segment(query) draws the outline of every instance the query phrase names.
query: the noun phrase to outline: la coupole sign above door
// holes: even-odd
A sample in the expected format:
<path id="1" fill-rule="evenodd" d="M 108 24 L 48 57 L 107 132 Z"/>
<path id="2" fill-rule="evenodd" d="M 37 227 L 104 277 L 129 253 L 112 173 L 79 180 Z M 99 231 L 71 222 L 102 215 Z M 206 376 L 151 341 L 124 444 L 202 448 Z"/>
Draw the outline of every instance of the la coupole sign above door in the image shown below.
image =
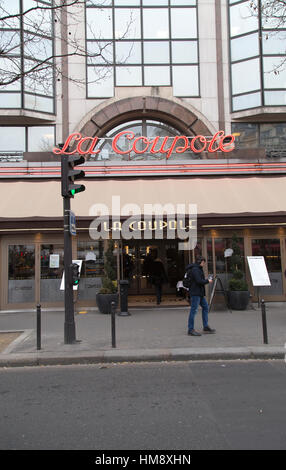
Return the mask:
<path id="1" fill-rule="evenodd" d="M 235 135 L 225 135 L 224 131 L 219 131 L 211 137 L 207 137 L 200 135 L 192 137 L 182 136 L 168 137 L 157 136 L 150 138 L 143 136 L 136 137 L 134 131 L 122 131 L 112 138 L 111 146 L 114 152 L 118 154 L 123 155 L 133 152 L 137 154 L 142 154 L 146 152 L 153 154 L 166 154 L 167 160 L 173 152 L 178 153 L 183 153 L 187 151 L 191 151 L 195 153 L 200 153 L 204 151 L 214 153 L 218 151 L 225 152 L 231 152 L 234 148 Z M 77 132 L 69 135 L 62 147 L 53 149 L 53 154 L 64 155 L 70 155 L 78 153 L 82 155 L 95 155 L 100 153 L 101 149 L 96 147 L 98 143 L 103 138 L 85 136 L 84 138 L 81 133 Z M 119 139 L 125 139 L 125 143 L 130 140 L 130 144 L 126 150 L 119 149 Z"/>

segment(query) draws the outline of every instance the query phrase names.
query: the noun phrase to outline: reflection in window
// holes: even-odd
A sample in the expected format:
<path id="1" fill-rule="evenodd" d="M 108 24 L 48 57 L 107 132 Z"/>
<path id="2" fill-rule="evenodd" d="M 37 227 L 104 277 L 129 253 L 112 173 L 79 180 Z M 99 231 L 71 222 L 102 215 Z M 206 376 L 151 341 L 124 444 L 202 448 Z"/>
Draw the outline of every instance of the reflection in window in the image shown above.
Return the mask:
<path id="1" fill-rule="evenodd" d="M 9 245 L 9 280 L 16 280 L 33 279 L 35 275 L 35 254 L 34 245 Z"/>
<path id="2" fill-rule="evenodd" d="M 139 39 L 141 32 L 141 24 L 140 9 L 115 9 L 115 39 Z M 114 37 L 111 34 L 110 38 Z"/>
<path id="3" fill-rule="evenodd" d="M 127 67 L 119 66 L 121 67 L 116 67 L 116 79 L 118 86 L 124 85 L 127 86 L 141 86 L 142 84 L 142 74 L 141 67 Z"/>
<path id="4" fill-rule="evenodd" d="M 163 42 L 165 41 L 158 42 L 154 41 L 150 41 L 148 42 L 144 42 L 144 61 L 146 64 L 155 63 L 169 63 L 170 59 L 169 42 Z"/>
<path id="5" fill-rule="evenodd" d="M 261 294 L 282 294 L 283 290 L 282 283 L 281 260 L 280 240 L 278 239 L 252 239 L 252 256 L 263 256 L 265 261 L 266 267 L 270 278 L 271 286 L 263 288 L 261 288 Z"/>
<path id="6" fill-rule="evenodd" d="M 35 297 L 35 249 L 34 245 L 9 245 L 8 254 L 8 303 L 16 303 L 33 302 Z"/>
<path id="7" fill-rule="evenodd" d="M 249 6 L 249 1 L 244 2 L 237 5 L 231 6 L 230 11 L 230 32 L 232 37 L 254 31 L 258 29 L 258 18 L 254 17 Z"/>
<path id="8" fill-rule="evenodd" d="M 265 105 L 279 106 L 284 105 L 285 107 L 286 103 L 286 90 L 284 91 L 280 91 L 282 90 L 277 91 L 271 90 L 273 91 L 265 91 L 264 94 L 264 99 Z"/>
<path id="9" fill-rule="evenodd" d="M 138 42 L 130 42 L 128 41 L 120 42 L 119 41 L 115 43 L 116 53 L 116 62 L 118 63 L 123 62 L 127 64 L 131 63 L 135 64 L 142 63 L 141 44 Z"/>
<path id="10" fill-rule="evenodd" d="M 208 272 L 212 274 L 216 274 L 220 279 L 225 289 L 228 287 L 228 282 L 231 277 L 231 256 L 225 256 L 225 251 L 230 248 L 232 248 L 232 238 L 214 238 L 214 240 L 210 239 L 207 239 L 207 245 L 208 267 Z M 244 247 L 243 238 L 238 238 L 238 242 L 241 252 L 244 261 Z M 245 269 L 245 262 L 243 266 L 243 272 Z M 213 240 L 214 242 L 214 253 L 213 250 Z"/>
<path id="11" fill-rule="evenodd" d="M 98 57 L 87 57 L 87 67 L 88 97 L 101 97 L 105 98 L 114 96 L 114 86 L 173 86 L 174 95 L 185 97 L 199 96 L 197 29 L 197 0 L 174 0 L 170 2 L 166 0 L 155 1 L 147 0 L 140 2 L 136 0 L 119 0 L 114 2 L 103 3 L 100 8 L 95 6 L 95 2 L 87 2 L 86 7 L 87 37 L 87 53 L 93 55 L 101 51 L 95 44 L 98 38 L 103 47 L 102 52 L 103 58 Z M 113 41 L 115 41 L 115 57 L 113 57 Z M 188 64 L 185 68 L 176 68 L 174 64 L 182 66 Z"/>
<path id="12" fill-rule="evenodd" d="M 232 110 L 237 111 L 265 105 L 285 105 L 286 102 L 284 90 L 286 91 L 286 73 L 281 65 L 285 51 L 285 40 L 286 36 L 285 31 L 277 30 L 276 21 L 266 21 L 262 13 L 262 23 L 257 16 L 261 14 L 259 8 L 254 12 L 250 7 L 250 3 L 246 0 L 238 2 L 229 1 L 230 34 L 231 67 L 232 87 Z M 248 60 L 256 55 L 257 59 Z M 263 78 L 261 84 L 260 74 Z M 263 5 L 265 9 L 268 6 Z"/>
<path id="13" fill-rule="evenodd" d="M 231 40 L 231 57 L 232 61 L 236 61 L 248 58 L 252 56 L 254 57 L 259 55 L 259 46 L 258 33 L 248 35 Z"/>
<path id="14" fill-rule="evenodd" d="M 77 248 L 77 259 L 83 260 L 82 265 L 79 288 L 78 295 L 78 300 L 90 300 L 94 301 L 95 297 L 102 285 L 102 278 L 104 274 L 104 258 L 103 241 L 97 241 L 92 240 L 88 241 L 79 241 Z"/>
<path id="15" fill-rule="evenodd" d="M 261 106 L 261 95 L 260 91 L 255 93 L 249 93 L 236 96 L 233 97 L 233 111 L 238 111 L 243 109 L 247 109 L 254 108 L 260 106 Z"/>
<path id="16" fill-rule="evenodd" d="M 60 289 L 64 266 L 64 248 L 62 244 L 48 244 L 46 245 L 41 245 L 41 271 L 40 294 L 40 298 L 42 302 L 55 302 L 63 300 L 64 291 Z"/>
<path id="17" fill-rule="evenodd" d="M 36 126 L 26 127 L 0 126 L 0 151 L 5 152 L 21 151 L 22 152 L 46 152 L 51 151 L 55 143 L 55 126 Z"/>
<path id="18" fill-rule="evenodd" d="M 259 131 L 258 124 L 246 123 L 232 123 L 232 134 L 235 134 L 235 142 L 237 148 L 255 148 L 259 146 Z"/>
<path id="19" fill-rule="evenodd" d="M 87 159 L 106 160 L 162 160 L 166 158 L 166 155 L 161 153 L 156 153 L 160 148 L 166 136 L 170 138 L 167 148 L 171 145 L 171 139 L 180 134 L 180 131 L 163 122 L 143 119 L 121 124 L 112 129 L 103 137 L 99 141 L 98 147 L 101 151 L 95 155 L 88 155 Z M 149 145 L 146 151 L 146 143 L 141 139 L 137 142 L 136 147 L 139 152 L 142 150 L 142 153 L 135 153 L 134 151 L 128 151 L 132 146 L 132 141 L 127 138 L 127 134 L 124 134 L 118 139 L 116 144 L 119 151 L 127 153 L 121 155 L 113 151 L 112 146 L 112 140 L 119 132 L 134 132 L 134 138 L 144 136 L 151 140 L 158 136 L 158 140 L 154 148 L 155 153 L 150 153 L 150 149 L 153 145 Z M 196 158 L 192 152 L 177 153 L 173 152 L 170 157 L 175 160 L 184 160 L 190 158 Z"/>
<path id="20" fill-rule="evenodd" d="M 149 119 L 140 119 L 121 124 L 108 131 L 105 136 L 99 138 L 96 148 L 100 152 L 93 155 L 89 154 L 85 157 L 89 160 L 107 160 L 111 161 L 126 160 L 128 161 L 133 160 L 166 160 L 168 149 L 170 149 L 174 138 L 181 135 L 181 132 L 168 124 L 163 122 Z M 190 150 L 183 151 L 176 153 L 176 148 L 184 148 L 184 141 L 179 139 L 175 148 L 169 156 L 173 160 L 186 160 L 199 158 L 198 155 Z M 118 133 L 123 133 L 116 141 L 117 153 L 112 148 L 112 141 Z M 136 138 L 139 138 L 136 143 L 136 147 L 137 153 L 131 148 Z M 146 137 L 149 142 L 144 141 L 142 137 Z M 162 144 L 165 152 L 160 151 Z"/>
<path id="21" fill-rule="evenodd" d="M 266 124 L 250 123 L 232 123 L 232 133 L 235 134 L 236 148 L 247 148 L 264 147 L 271 150 L 277 148 L 284 149 L 286 145 L 286 123 L 270 123 Z"/>
<path id="22" fill-rule="evenodd" d="M 55 143 L 55 128 L 52 126 L 36 126 L 28 128 L 28 152 L 44 152 L 51 151 Z"/>
<path id="23" fill-rule="evenodd" d="M 20 151 L 24 152 L 26 149 L 26 138 L 25 127 L 4 127 L 0 127 L 0 151 Z"/>
<path id="24" fill-rule="evenodd" d="M 99 277 L 103 276 L 104 272 L 103 270 L 104 266 L 104 260 L 103 241 L 79 241 L 78 244 L 77 253 L 78 259 L 83 260 L 82 266 L 81 277 Z"/>
<path id="25" fill-rule="evenodd" d="M 232 88 L 234 94 L 238 94 L 256 90 L 260 88 L 260 72 L 259 59 L 250 60 L 237 63 L 232 66 Z"/>
<path id="26" fill-rule="evenodd" d="M 179 96 L 187 96 L 191 95 L 194 96 L 199 94 L 198 71 L 198 66 L 173 66 L 172 71 L 173 69 L 173 83 L 174 95 Z"/>
<path id="27" fill-rule="evenodd" d="M 278 146 L 285 149 L 286 141 L 286 123 L 274 123 L 270 124 L 260 124 L 260 142 L 262 146 L 269 147 L 273 147 Z"/>
<path id="28" fill-rule="evenodd" d="M 145 66 L 144 69 L 145 85 L 150 86 L 157 86 L 170 85 L 170 71 L 169 67 L 165 66 Z"/>
<path id="29" fill-rule="evenodd" d="M 169 35 L 169 22 L 168 9 L 143 9 L 143 35 L 144 39 L 168 39 Z"/>
<path id="30" fill-rule="evenodd" d="M 5 0 L 1 2 L 1 6 L 8 18 L 2 21 L 0 34 L 1 48 L 5 53 L 6 57 L 0 57 L 1 80 L 5 84 L 0 87 L 0 108 L 22 108 L 50 113 L 54 113 L 54 79 L 53 56 L 53 9 L 47 8 L 47 2 L 40 0 L 33 2 L 26 0 L 14 0 L 13 2 Z M 18 78 L 22 71 L 23 66 L 26 74 L 24 79 Z M 20 11 L 26 14 L 13 17 L 13 15 L 19 15 Z M 39 8 L 34 9 L 34 3 L 38 4 Z M 16 90 L 20 93 L 15 94 L 9 93 Z M 40 65 L 43 60 L 46 66 Z"/>

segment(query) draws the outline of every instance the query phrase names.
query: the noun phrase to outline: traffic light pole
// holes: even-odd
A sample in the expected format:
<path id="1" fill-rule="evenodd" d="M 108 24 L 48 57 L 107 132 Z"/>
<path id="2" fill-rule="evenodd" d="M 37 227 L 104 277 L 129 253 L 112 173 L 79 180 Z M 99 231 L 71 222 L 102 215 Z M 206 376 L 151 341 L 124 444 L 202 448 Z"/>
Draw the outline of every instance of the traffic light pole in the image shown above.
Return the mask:
<path id="1" fill-rule="evenodd" d="M 64 340 L 65 344 L 72 344 L 76 342 L 76 337 L 74 315 L 73 289 L 71 272 L 72 256 L 72 239 L 69 228 L 70 204 L 70 197 L 63 197 L 64 223 L 64 261 L 65 283 L 65 292 L 64 296 L 65 302 L 65 312 L 64 335 Z"/>
<path id="2" fill-rule="evenodd" d="M 72 264 L 72 236 L 70 228 L 70 198 L 74 198 L 74 195 L 85 190 L 85 186 L 81 184 L 75 184 L 74 181 L 78 179 L 82 179 L 85 175 L 84 171 L 76 169 L 74 167 L 85 163 L 84 157 L 72 154 L 62 155 L 61 166 L 61 192 L 63 199 L 64 223 L 64 261 L 65 283 L 65 292 L 64 296 L 65 310 L 64 337 L 65 344 L 72 344 L 77 342 L 76 339 L 74 315 L 73 286 L 78 284 L 78 275 L 76 272 L 76 279 L 74 280 L 75 275 Z"/>

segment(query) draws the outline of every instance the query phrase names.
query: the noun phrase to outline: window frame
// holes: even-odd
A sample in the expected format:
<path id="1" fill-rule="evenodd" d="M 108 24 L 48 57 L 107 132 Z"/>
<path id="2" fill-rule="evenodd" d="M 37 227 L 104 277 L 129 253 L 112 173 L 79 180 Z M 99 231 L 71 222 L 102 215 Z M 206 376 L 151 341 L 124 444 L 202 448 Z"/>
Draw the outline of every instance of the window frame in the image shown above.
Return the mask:
<path id="1" fill-rule="evenodd" d="M 96 95 L 89 92 L 88 69 L 95 66 L 88 63 L 88 57 L 86 57 L 86 99 L 106 99 L 114 96 L 114 88 L 128 86 L 159 86 L 165 87 L 174 86 L 173 67 L 187 66 L 196 66 L 197 81 L 198 83 L 197 94 L 193 95 L 185 95 L 181 94 L 175 95 L 181 98 L 200 98 L 200 77 L 199 54 L 199 35 L 198 12 L 198 2 L 194 0 L 193 5 L 174 5 L 169 1 L 164 5 L 147 5 L 141 0 L 138 5 L 116 5 L 113 0 L 110 5 L 103 6 L 100 8 L 112 8 L 113 28 L 113 38 L 109 40 L 113 47 L 113 62 L 103 66 L 112 67 L 114 80 L 113 89 L 113 94 L 100 96 L 100 94 Z M 115 9 L 128 10 L 133 10 L 137 9 L 140 13 L 141 22 L 140 27 L 140 38 L 136 39 L 132 39 L 128 38 L 119 40 L 125 42 L 139 43 L 141 48 L 141 62 L 128 62 L 127 64 L 117 63 L 115 46 L 118 41 L 115 36 Z M 167 10 L 168 18 L 168 38 L 145 38 L 143 32 L 143 14 L 146 9 Z M 196 27 L 197 37 L 185 37 L 174 38 L 172 35 L 171 16 L 171 12 L 180 9 L 196 10 Z M 155 62 L 149 63 L 145 62 L 144 51 L 144 43 L 151 42 L 168 42 L 169 54 L 169 62 Z M 195 42 L 197 47 L 197 60 L 188 62 L 173 62 L 172 55 L 172 43 L 181 41 Z M 157 67 L 159 66 L 165 66 L 169 67 L 170 83 L 165 85 L 151 84 L 146 84 L 144 69 L 146 67 Z M 125 66 L 130 68 L 135 67 L 141 67 L 141 85 L 123 84 L 117 85 L 116 67 Z M 90 3 L 85 5 L 85 40 L 86 51 L 88 51 L 88 44 L 96 41 L 87 38 L 87 12 L 89 8 L 97 8 Z M 102 41 L 107 41 L 107 38 L 102 38 Z"/>

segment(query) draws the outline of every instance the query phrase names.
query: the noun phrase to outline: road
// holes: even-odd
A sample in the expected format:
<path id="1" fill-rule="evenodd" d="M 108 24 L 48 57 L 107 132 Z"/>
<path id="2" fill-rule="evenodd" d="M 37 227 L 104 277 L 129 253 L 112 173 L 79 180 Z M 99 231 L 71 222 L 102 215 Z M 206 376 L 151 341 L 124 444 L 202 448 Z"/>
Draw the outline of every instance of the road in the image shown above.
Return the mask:
<path id="1" fill-rule="evenodd" d="M 285 401 L 286 379 L 286 365 L 284 361 L 238 361 L 234 362 L 194 362 L 91 365 L 80 366 L 29 367 L 0 369 L 0 450 L 61 450 L 65 449 L 84 450 L 111 449 L 116 450 L 160 450 L 279 449 L 286 449 L 286 412 Z"/>

